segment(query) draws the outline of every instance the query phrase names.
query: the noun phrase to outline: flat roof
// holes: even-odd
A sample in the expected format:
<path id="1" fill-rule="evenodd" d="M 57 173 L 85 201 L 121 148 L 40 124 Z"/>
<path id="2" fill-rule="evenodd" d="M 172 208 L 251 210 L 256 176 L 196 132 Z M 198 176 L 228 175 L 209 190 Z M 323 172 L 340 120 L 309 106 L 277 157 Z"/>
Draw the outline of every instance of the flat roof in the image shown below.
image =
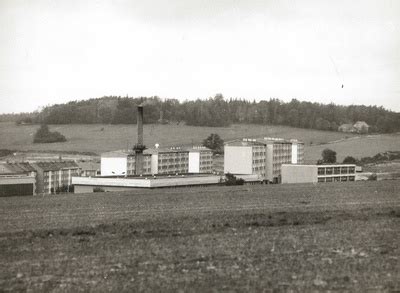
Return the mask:
<path id="1" fill-rule="evenodd" d="M 221 177 L 217 175 L 197 176 L 188 176 L 184 175 L 185 176 L 158 177 L 148 176 L 149 177 L 142 176 L 144 177 L 129 178 L 131 177 L 123 178 L 97 177 L 72 177 L 72 185 L 91 186 L 98 186 L 121 187 L 144 188 L 157 188 L 164 187 L 185 186 L 202 185 L 217 184 L 221 181 Z"/>

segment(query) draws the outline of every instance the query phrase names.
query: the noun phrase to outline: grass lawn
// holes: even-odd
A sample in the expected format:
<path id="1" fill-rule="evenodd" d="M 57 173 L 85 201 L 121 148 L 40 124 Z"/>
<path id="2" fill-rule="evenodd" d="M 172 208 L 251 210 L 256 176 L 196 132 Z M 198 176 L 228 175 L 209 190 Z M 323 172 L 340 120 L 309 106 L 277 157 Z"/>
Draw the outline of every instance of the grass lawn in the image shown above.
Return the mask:
<path id="1" fill-rule="evenodd" d="M 101 152 L 131 147 L 136 141 L 137 133 L 136 125 L 50 125 L 50 131 L 58 131 L 67 137 L 68 141 L 64 143 L 40 144 L 32 144 L 34 134 L 39 127 L 38 125 L 30 125 L 18 126 L 13 123 L 0 123 L 0 148 L 4 149 L 52 151 L 72 151 L 101 153 Z M 329 142 L 347 137 L 352 137 L 352 135 L 336 132 L 331 132 L 279 126 L 245 125 L 233 125 L 229 127 L 197 127 L 181 125 L 163 125 L 153 124 L 144 126 L 144 137 L 146 145 L 150 147 L 157 143 L 163 146 L 181 145 L 200 144 L 210 133 L 217 133 L 226 141 L 238 138 L 249 137 L 263 137 L 267 136 L 271 137 L 296 138 L 304 142 L 308 145 L 312 143 L 316 144 Z"/>

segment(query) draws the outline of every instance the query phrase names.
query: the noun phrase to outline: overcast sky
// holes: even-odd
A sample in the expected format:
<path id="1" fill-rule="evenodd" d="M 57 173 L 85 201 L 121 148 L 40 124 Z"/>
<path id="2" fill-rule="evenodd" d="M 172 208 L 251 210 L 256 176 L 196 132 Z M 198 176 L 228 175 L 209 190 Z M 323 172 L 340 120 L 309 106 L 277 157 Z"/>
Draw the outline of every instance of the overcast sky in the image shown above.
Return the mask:
<path id="1" fill-rule="evenodd" d="M 379 105 L 400 112 L 400 0 L 323 1 L 229 0 L 168 0 L 108 1 L 0 0 L 0 113 L 30 111 L 45 105 L 108 95 L 151 96 L 157 95 L 163 98 L 191 99 L 207 98 L 221 92 L 224 96 L 259 100 L 273 97 L 288 101 L 293 98 L 324 103 Z"/>

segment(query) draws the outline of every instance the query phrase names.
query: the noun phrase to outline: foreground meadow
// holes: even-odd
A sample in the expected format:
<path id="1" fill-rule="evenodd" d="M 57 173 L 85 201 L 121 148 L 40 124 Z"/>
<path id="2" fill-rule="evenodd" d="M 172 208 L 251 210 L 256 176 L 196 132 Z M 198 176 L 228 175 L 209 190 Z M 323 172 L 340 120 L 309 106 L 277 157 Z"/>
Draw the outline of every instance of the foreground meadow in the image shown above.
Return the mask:
<path id="1" fill-rule="evenodd" d="M 5 291 L 119 291 L 199 291 L 311 291 L 315 290 L 358 291 L 395 291 L 400 289 L 400 232 L 400 181 L 362 182 L 340 184 L 255 186 L 166 189 L 160 190 L 136 190 L 131 192 L 57 196 L 0 198 L 0 290 Z"/>

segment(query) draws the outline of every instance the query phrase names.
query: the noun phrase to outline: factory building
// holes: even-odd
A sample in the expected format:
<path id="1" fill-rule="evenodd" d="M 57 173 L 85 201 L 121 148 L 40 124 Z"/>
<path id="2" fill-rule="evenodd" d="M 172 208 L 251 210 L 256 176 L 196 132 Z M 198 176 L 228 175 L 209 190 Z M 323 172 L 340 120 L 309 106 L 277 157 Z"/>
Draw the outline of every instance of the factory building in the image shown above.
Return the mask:
<path id="1" fill-rule="evenodd" d="M 342 182 L 355 181 L 356 177 L 356 166 L 352 164 L 322 165 L 301 165 L 283 164 L 281 172 L 282 172 L 282 183 L 307 183 L 338 182 Z"/>
<path id="2" fill-rule="evenodd" d="M 126 150 L 103 153 L 101 156 L 101 176 L 126 176 L 156 174 L 167 174 L 206 173 L 212 173 L 212 151 L 204 147 L 190 147 L 186 148 L 182 147 L 162 148 L 157 147 L 143 150 L 141 157 L 141 171 L 137 172 L 137 157 L 136 153 Z"/>
<path id="3" fill-rule="evenodd" d="M 22 163 L 8 163 L 0 165 L 0 196 L 19 196 L 32 195 L 36 194 L 36 170 L 28 163 L 24 162 Z"/>
<path id="4" fill-rule="evenodd" d="M 56 162 L 36 162 L 31 164 L 36 171 L 37 193 L 50 194 L 58 192 L 64 192 L 69 191 L 72 184 L 72 176 L 80 176 L 80 171 L 79 167 L 75 162 L 71 161 L 58 161 Z"/>
<path id="5" fill-rule="evenodd" d="M 274 138 L 266 137 L 263 139 L 246 139 L 232 141 L 225 144 L 224 149 L 224 173 L 229 173 L 237 175 L 243 175 L 256 174 L 263 177 L 265 181 L 276 183 L 280 182 L 281 174 L 281 168 L 282 164 L 302 164 L 304 161 L 304 143 L 294 140 L 290 140 L 290 141 L 279 138 Z"/>

